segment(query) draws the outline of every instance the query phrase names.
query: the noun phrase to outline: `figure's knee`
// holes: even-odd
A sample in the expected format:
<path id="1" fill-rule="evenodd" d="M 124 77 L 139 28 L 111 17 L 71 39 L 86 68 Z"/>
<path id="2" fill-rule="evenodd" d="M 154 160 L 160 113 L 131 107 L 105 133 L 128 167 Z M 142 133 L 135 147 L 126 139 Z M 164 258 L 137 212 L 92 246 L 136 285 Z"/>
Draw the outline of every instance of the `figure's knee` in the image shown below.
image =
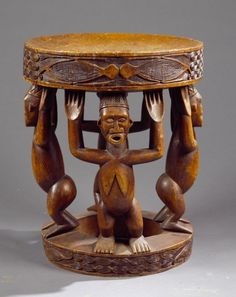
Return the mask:
<path id="1" fill-rule="evenodd" d="M 77 191 L 76 190 L 76 186 L 72 178 L 67 175 L 65 175 L 51 187 L 48 193 L 48 198 L 47 203 L 49 215 L 53 215 L 55 211 L 59 211 L 63 210 L 69 206 L 75 198 L 76 196 Z"/>
<path id="2" fill-rule="evenodd" d="M 182 216 L 185 211 L 185 203 L 184 196 L 181 189 L 177 183 L 169 176 L 165 173 L 164 172 L 159 178 L 156 185 L 156 189 L 157 193 L 160 198 L 171 211 L 175 214 L 176 218 L 178 217 L 178 218 Z"/>
<path id="3" fill-rule="evenodd" d="M 158 195 L 161 199 L 165 203 L 176 198 L 180 195 L 182 195 L 181 190 L 178 184 L 169 176 L 165 173 L 159 177 L 159 178 L 156 184 L 156 190 Z"/>

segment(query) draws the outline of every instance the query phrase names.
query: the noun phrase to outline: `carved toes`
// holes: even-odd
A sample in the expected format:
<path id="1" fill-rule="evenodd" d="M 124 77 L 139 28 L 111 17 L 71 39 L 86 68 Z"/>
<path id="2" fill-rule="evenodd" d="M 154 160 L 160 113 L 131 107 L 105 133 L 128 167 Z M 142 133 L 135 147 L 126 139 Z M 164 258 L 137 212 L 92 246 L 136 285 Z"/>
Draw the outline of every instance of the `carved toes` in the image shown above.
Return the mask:
<path id="1" fill-rule="evenodd" d="M 109 254 L 113 254 L 115 249 L 115 240 L 113 236 L 109 237 L 106 237 L 100 236 L 98 239 L 94 249 L 94 252 L 98 253 Z"/>
<path id="2" fill-rule="evenodd" d="M 131 249 L 133 253 L 139 253 L 150 252 L 151 250 L 150 246 L 149 245 L 145 239 L 143 235 L 138 238 L 131 238 L 129 241 Z"/>

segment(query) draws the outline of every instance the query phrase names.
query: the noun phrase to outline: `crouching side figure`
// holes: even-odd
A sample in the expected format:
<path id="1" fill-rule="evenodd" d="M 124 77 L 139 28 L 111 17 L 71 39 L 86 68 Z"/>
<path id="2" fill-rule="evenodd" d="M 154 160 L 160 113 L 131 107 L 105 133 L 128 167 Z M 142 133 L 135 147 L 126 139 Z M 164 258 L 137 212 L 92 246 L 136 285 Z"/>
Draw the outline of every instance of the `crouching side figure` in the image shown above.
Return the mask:
<path id="1" fill-rule="evenodd" d="M 170 89 L 171 103 L 171 117 L 172 135 L 168 151 L 166 163 L 166 172 L 159 177 L 156 186 L 156 190 L 158 195 L 165 205 L 161 211 L 157 215 L 153 220 L 160 221 L 163 229 L 189 233 L 193 233 L 186 224 L 184 225 L 179 222 L 181 220 L 186 223 L 186 221 L 181 219 L 181 218 L 185 211 L 185 200 L 184 195 L 192 186 L 197 176 L 199 164 L 199 150 L 194 129 L 194 127 L 202 126 L 202 114 L 203 110 L 202 105 L 202 100 L 201 96 L 194 86 L 189 86 Z"/>
<path id="2" fill-rule="evenodd" d="M 46 236 L 47 238 L 69 231 L 77 226 L 77 220 L 69 212 L 65 210 L 72 202 L 76 196 L 76 187 L 74 182 L 71 177 L 65 174 L 63 158 L 55 132 L 57 124 L 57 114 L 56 89 L 44 88 L 39 86 L 33 85 L 27 93 L 24 99 L 25 105 L 25 121 L 27 126 L 35 126 L 32 149 L 32 164 L 34 176 L 39 185 L 47 194 L 47 203 L 48 213 L 56 224 L 54 229 L 50 228 Z"/>

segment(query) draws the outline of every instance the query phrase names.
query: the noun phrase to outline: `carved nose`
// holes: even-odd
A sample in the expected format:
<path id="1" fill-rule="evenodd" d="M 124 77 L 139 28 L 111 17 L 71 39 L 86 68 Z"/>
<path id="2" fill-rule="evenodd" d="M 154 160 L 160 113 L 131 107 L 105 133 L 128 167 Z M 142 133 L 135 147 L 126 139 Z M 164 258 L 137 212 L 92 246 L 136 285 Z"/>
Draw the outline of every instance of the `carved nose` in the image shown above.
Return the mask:
<path id="1" fill-rule="evenodd" d="M 114 130 L 118 130 L 119 129 L 119 125 L 117 120 L 115 120 L 114 123 Z"/>

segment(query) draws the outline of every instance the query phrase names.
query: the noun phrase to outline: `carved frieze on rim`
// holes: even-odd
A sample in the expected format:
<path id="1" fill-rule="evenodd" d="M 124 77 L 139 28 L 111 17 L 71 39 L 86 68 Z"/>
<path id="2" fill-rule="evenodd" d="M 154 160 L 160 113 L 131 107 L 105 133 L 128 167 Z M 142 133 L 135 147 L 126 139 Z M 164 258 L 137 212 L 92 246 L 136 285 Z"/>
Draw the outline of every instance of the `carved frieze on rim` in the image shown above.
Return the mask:
<path id="1" fill-rule="evenodd" d="M 61 248 L 53 246 L 44 239 L 44 248 L 47 256 L 50 261 L 64 268 L 82 273 L 109 276 L 125 276 L 145 275 L 159 272 L 167 270 L 183 263 L 189 258 L 192 248 L 192 240 L 190 240 L 183 245 L 182 246 L 156 253 L 151 253 L 147 255 L 135 256 L 130 257 L 124 256 L 117 257 L 115 256 L 93 255 L 82 253 L 74 252 Z"/>
<path id="2" fill-rule="evenodd" d="M 137 87 L 157 85 L 162 86 L 166 84 L 171 84 L 185 82 L 188 84 L 201 78 L 203 73 L 203 53 L 202 49 L 192 52 L 184 54 L 146 57 L 106 57 L 97 58 L 89 57 L 78 57 L 36 53 L 31 49 L 25 48 L 24 53 L 24 77 L 29 80 L 39 84 L 52 84 L 65 88 L 83 86 L 86 88 L 95 87 L 99 88 L 104 86 L 109 87 Z"/>

